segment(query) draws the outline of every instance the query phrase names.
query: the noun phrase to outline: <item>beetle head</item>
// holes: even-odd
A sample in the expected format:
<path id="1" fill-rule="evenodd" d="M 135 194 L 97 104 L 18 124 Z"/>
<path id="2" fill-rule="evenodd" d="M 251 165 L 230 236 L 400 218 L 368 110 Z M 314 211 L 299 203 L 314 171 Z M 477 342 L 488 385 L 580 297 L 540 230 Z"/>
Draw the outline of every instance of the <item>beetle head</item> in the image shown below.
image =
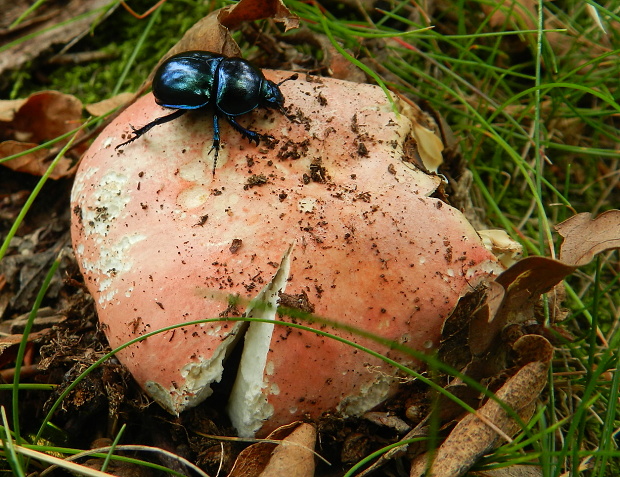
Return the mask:
<path id="1" fill-rule="evenodd" d="M 281 92 L 279 86 L 283 84 L 285 81 L 297 79 L 298 75 L 295 74 L 290 77 L 283 80 L 277 84 L 269 80 L 264 80 L 261 89 L 261 96 L 262 106 L 271 108 L 282 109 L 284 102 L 284 97 Z"/>
<path id="2" fill-rule="evenodd" d="M 284 97 L 281 92 L 278 86 L 273 82 L 269 80 L 265 80 L 262 84 L 261 91 L 261 98 L 262 106 L 270 108 L 281 108 L 284 102 Z"/>

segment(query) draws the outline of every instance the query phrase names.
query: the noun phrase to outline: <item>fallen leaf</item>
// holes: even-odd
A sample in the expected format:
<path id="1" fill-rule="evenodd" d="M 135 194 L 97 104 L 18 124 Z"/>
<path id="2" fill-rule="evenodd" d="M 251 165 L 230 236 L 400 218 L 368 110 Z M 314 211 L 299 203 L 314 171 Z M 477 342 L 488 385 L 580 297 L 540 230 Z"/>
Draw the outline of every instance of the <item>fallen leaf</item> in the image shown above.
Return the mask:
<path id="1" fill-rule="evenodd" d="M 78 127 L 82 121 L 82 102 L 74 96 L 55 91 L 43 91 L 32 94 L 19 108 L 10 123 L 7 127 L 13 130 L 14 139 L 39 143 L 50 140 Z"/>
<path id="2" fill-rule="evenodd" d="M 560 260 L 575 267 L 583 266 L 593 260 L 595 255 L 607 250 L 620 248 L 620 210 L 611 210 L 601 214 L 593 219 L 591 213 L 582 213 L 574 216 L 557 225 L 555 229 L 564 239 L 560 249 Z"/>
<path id="3" fill-rule="evenodd" d="M 278 444 L 273 441 L 284 439 L 293 432 L 296 427 L 300 425 L 300 422 L 296 422 L 280 427 L 268 435 L 266 439 L 253 444 L 242 451 L 238 456 L 233 467 L 227 477 L 257 477 L 264 471 L 267 466 L 272 453 Z"/>
<path id="4" fill-rule="evenodd" d="M 527 257 L 511 267 L 498 276 L 495 281 L 496 285 L 489 286 L 492 293 L 489 301 L 474 313 L 470 324 L 469 345 L 472 352 L 475 356 L 480 356 L 487 352 L 495 344 L 500 344 L 498 338 L 501 331 L 506 325 L 514 323 L 521 323 L 535 318 L 535 308 L 541 295 L 549 291 L 565 277 L 574 271 L 576 267 L 567 265 L 559 261 L 543 257 Z M 503 293 L 497 285 L 503 287 Z"/>
<path id="5" fill-rule="evenodd" d="M 94 116 L 101 116 L 105 114 L 114 109 L 127 104 L 131 101 L 135 94 L 125 92 L 98 102 L 85 106 L 86 111 L 90 114 Z"/>
<path id="6" fill-rule="evenodd" d="M 22 172 L 31 174 L 37 176 L 41 176 L 46 172 L 50 165 L 50 155 L 48 150 L 42 149 L 26 153 L 26 151 L 35 148 L 39 144 L 26 142 L 9 141 L 0 142 L 0 157 L 7 157 L 21 153 L 25 153 L 14 159 L 3 163 L 3 165 L 17 172 Z M 58 179 L 66 176 L 72 172 L 75 162 L 68 158 L 63 157 L 56 165 L 50 176 L 53 179 Z"/>
<path id="7" fill-rule="evenodd" d="M 276 447 L 265 469 L 260 475 L 260 477 L 313 477 L 315 466 L 314 457 L 314 450 L 316 439 L 316 428 L 312 425 L 304 423 L 300 425 Z"/>
<path id="8" fill-rule="evenodd" d="M 24 100 L 0 103 L 0 109 L 4 110 L 2 116 L 8 120 L 0 122 L 0 137 L 8 138 L 0 144 L 0 157 L 4 158 L 21 153 L 26 153 L 18 158 L 3 162 L 4 166 L 19 172 L 24 172 L 40 176 L 46 172 L 55 154 L 67 143 L 68 139 L 56 143 L 52 149 L 43 149 L 27 153 L 30 149 L 73 130 L 80 126 L 82 122 L 82 104 L 80 100 L 73 96 L 54 91 L 44 91 L 33 94 Z M 74 148 L 68 155 L 60 160 L 50 177 L 54 179 L 60 178 L 72 173 L 77 159 L 85 150 L 87 146 L 83 145 Z"/>
<path id="9" fill-rule="evenodd" d="M 494 399 L 490 399 L 474 414 L 469 414 L 460 421 L 436 452 L 430 469 L 429 455 L 423 454 L 414 460 L 410 473 L 410 477 L 457 477 L 464 474 L 479 458 L 501 441 L 502 437 L 488 422 L 504 433 L 510 435 L 520 428 L 518 424 Z M 535 401 L 547 382 L 547 378 L 549 362 L 536 361 L 524 366 L 497 391 L 496 397 L 514 410 L 521 420 L 528 422 L 535 408 Z"/>
<path id="10" fill-rule="evenodd" d="M 229 29 L 236 28 L 243 22 L 254 21 L 267 18 L 270 18 L 277 22 L 283 23 L 286 31 L 299 27 L 299 18 L 290 12 L 281 0 L 242 0 L 233 8 L 224 10 L 220 18 L 222 25 Z"/>

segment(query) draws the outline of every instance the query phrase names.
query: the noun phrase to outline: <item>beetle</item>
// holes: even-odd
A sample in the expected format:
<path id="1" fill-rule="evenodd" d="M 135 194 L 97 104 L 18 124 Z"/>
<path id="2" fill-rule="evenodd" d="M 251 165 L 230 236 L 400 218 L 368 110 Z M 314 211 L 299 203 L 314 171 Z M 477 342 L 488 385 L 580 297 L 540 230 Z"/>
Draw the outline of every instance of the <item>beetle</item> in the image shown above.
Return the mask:
<path id="1" fill-rule="evenodd" d="M 230 57 L 207 51 L 194 50 L 180 53 L 172 56 L 162 63 L 156 71 L 153 79 L 152 90 L 157 104 L 170 109 L 177 109 L 172 113 L 158 118 L 138 129 L 131 126 L 133 134 L 128 140 L 116 146 L 116 150 L 136 140 L 154 127 L 176 119 L 191 110 L 213 108 L 213 143 L 209 153 L 215 149 L 213 171 L 214 176 L 220 145 L 219 119 L 223 117 L 245 138 L 258 145 L 261 137 L 273 138 L 245 128 L 237 122 L 236 117 L 247 113 L 259 107 L 275 108 L 283 112 L 284 97 L 279 88 L 285 81 L 298 79 L 297 73 L 276 84 L 266 79 L 261 70 L 242 58 Z"/>

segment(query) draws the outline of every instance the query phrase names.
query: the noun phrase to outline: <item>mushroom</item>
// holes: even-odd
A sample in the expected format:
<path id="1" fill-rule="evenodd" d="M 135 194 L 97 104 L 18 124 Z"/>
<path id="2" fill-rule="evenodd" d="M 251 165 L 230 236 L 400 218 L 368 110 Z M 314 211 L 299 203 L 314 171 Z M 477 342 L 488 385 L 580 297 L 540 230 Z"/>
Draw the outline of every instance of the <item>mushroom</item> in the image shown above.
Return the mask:
<path id="1" fill-rule="evenodd" d="M 423 172 L 416 162 L 438 152 L 439 139 L 419 120 L 421 114 L 395 97 L 396 114 L 381 88 L 332 79 L 308 77 L 282 85 L 288 114 L 258 109 L 239 119 L 244 125 L 276 139 L 250 146 L 227 124 L 221 127 L 222 146 L 214 176 L 211 149 L 212 125 L 210 114 L 195 112 L 160 126 L 116 152 L 133 125 L 145 125 L 163 113 L 150 94 L 139 99 L 101 133 L 81 162 L 72 193 L 72 234 L 75 253 L 112 348 L 140 335 L 174 324 L 207 318 L 222 318 L 219 322 L 187 326 L 152 336 L 117 353 L 119 358 L 151 397 L 175 415 L 207 398 L 225 373 L 234 379 L 227 410 L 240 436 L 263 435 L 277 426 L 304 417 L 316 418 L 328 410 L 358 416 L 389 397 L 399 380 L 398 372 L 380 360 L 334 339 L 287 326 L 277 307 L 297 308 L 423 351 L 437 347 L 442 323 L 461 296 L 502 268 L 461 212 L 431 195 L 442 181 L 438 174 Z M 312 325 L 378 351 L 409 366 L 419 366 L 410 356 L 387 349 L 353 332 L 316 324 Z M 246 324 L 225 319 L 243 315 L 271 320 Z M 242 347 L 238 364 L 228 365 L 226 359 L 236 344 Z M 288 72 L 266 71 L 266 76 L 276 83 L 289 76 Z"/>

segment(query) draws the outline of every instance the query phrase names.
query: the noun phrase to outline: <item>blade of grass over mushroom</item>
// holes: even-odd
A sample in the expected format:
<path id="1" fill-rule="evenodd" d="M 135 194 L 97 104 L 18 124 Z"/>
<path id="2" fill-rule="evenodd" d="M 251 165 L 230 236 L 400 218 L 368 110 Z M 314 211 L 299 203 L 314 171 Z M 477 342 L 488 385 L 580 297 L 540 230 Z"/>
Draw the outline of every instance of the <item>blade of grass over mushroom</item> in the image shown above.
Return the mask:
<path id="1" fill-rule="evenodd" d="M 417 379 L 429 386 L 434 390 L 450 399 L 470 413 L 476 412 L 471 406 L 432 380 L 410 368 L 395 361 L 380 353 L 340 336 L 304 325 L 295 323 L 276 321 L 270 319 L 239 317 L 229 317 L 225 319 L 218 318 L 189 321 L 165 327 L 144 334 L 127 342 L 107 353 L 82 372 L 57 398 L 46 415 L 36 436 L 35 441 L 40 438 L 46 423 L 50 421 L 52 417 L 64 399 L 82 380 L 103 363 L 120 351 L 153 336 L 180 328 L 209 323 L 245 321 L 243 322 L 273 324 L 305 331 L 337 341 L 377 358 L 409 376 Z M 361 337 L 367 338 L 390 349 L 396 350 L 409 355 L 416 359 L 428 365 L 429 369 L 437 370 L 460 379 L 465 383 L 489 398 L 494 400 L 514 419 L 525 429 L 525 425 L 515 411 L 500 400 L 490 390 L 473 379 L 439 360 L 432 355 L 426 354 L 356 327 L 305 313 L 298 310 L 278 308 L 281 312 L 294 318 L 331 327 L 337 329 L 347 331 Z M 258 308 L 259 304 L 254 302 L 254 307 Z M 270 303 L 264 306 L 271 307 Z"/>

